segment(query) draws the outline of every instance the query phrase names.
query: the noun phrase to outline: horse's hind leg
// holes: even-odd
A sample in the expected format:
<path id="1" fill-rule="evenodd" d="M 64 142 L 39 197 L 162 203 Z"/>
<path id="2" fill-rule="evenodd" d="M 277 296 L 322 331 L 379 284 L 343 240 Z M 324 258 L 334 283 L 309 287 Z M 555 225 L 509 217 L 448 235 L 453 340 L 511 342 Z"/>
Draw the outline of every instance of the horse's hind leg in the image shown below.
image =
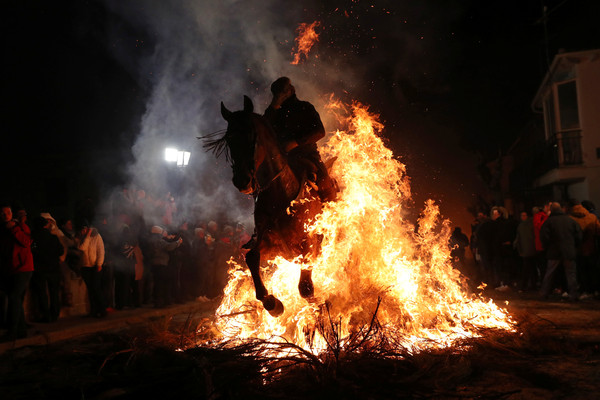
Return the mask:
<path id="1" fill-rule="evenodd" d="M 260 253 L 255 247 L 246 254 L 246 262 L 250 270 L 254 285 L 257 300 L 261 301 L 264 307 L 272 316 L 276 317 L 282 314 L 284 310 L 284 307 L 280 300 L 269 294 L 264 284 L 260 275 Z"/>
<path id="2" fill-rule="evenodd" d="M 314 286 L 312 280 L 312 269 L 302 269 L 301 272 L 298 287 L 300 295 L 304 298 L 312 298 L 314 295 Z"/>

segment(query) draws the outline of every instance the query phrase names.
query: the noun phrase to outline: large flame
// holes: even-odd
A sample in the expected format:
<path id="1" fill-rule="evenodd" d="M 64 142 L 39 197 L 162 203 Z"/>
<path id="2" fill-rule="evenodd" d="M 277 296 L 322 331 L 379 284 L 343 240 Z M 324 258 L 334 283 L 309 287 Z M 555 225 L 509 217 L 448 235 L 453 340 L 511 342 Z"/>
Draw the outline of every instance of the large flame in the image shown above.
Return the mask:
<path id="1" fill-rule="evenodd" d="M 350 106 L 331 101 L 328 108 L 345 129 L 336 131 L 321 150 L 324 159 L 338 157 L 331 172 L 341 188 L 337 201 L 326 204 L 321 214 L 307 224 L 306 232 L 324 235 L 319 256 L 301 264 L 299 259 L 289 260 L 278 257 L 268 262 L 269 266 L 262 269 L 266 287 L 285 304 L 285 312 L 278 318 L 271 317 L 256 299 L 249 271 L 245 267 L 231 265 L 230 279 L 217 312 L 216 326 L 226 340 L 256 338 L 274 341 L 289 341 L 307 350 L 318 353 L 327 347 L 327 339 L 322 334 L 324 324 L 334 327 L 342 344 L 355 333 L 363 331 L 376 320 L 380 333 L 394 338 L 396 345 L 413 351 L 433 346 L 438 347 L 453 345 L 457 340 L 479 336 L 485 327 L 513 331 L 514 323 L 506 311 L 474 294 L 470 294 L 462 276 L 451 265 L 448 244 L 450 233 L 449 221 L 441 219 L 437 205 L 431 200 L 427 201 L 416 226 L 405 219 L 403 207 L 410 198 L 410 188 L 404 165 L 397 160 L 378 135 L 384 127 L 366 107 L 356 103 Z M 300 297 L 298 290 L 300 269 L 312 267 L 316 299 L 312 303 Z"/>
<path id="2" fill-rule="evenodd" d="M 295 39 L 297 50 L 295 53 L 291 53 L 294 55 L 294 60 L 290 63 L 295 65 L 299 63 L 302 56 L 308 59 L 308 54 L 313 46 L 318 40 L 319 36 L 317 32 L 316 33 L 316 28 L 320 25 L 320 21 L 315 21 L 310 24 L 306 23 L 301 23 L 296 31 L 298 35 Z"/>

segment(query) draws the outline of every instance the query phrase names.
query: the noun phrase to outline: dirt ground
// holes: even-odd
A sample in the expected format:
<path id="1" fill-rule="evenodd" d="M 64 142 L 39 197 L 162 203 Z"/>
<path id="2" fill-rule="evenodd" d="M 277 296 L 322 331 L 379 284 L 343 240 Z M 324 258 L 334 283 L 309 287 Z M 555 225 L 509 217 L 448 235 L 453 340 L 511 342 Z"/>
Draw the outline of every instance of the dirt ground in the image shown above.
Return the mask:
<path id="1" fill-rule="evenodd" d="M 507 335 L 492 333 L 487 337 L 469 342 L 461 349 L 449 349 L 394 358 L 379 354 L 338 354 L 317 358 L 283 360 L 278 364 L 269 363 L 257 356 L 251 347 L 231 349 L 189 346 L 196 338 L 194 333 L 204 317 L 186 315 L 158 316 L 142 324 L 92 334 L 41 346 L 27 346 L 7 351 L 0 356 L 0 399 L 127 399 L 131 398 L 264 399 L 589 399 L 600 398 L 600 300 L 594 299 L 571 303 L 558 297 L 539 302 L 534 294 L 489 292 L 490 297 L 507 307 L 519 324 L 519 333 Z"/>

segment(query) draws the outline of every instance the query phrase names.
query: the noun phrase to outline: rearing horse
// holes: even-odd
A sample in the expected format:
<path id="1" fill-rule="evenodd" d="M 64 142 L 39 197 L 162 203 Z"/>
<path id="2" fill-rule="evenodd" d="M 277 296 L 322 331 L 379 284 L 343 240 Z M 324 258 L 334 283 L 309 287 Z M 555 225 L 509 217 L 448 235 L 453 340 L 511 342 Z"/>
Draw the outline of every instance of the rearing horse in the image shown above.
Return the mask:
<path id="1" fill-rule="evenodd" d="M 213 151 L 217 157 L 225 152 L 233 170 L 233 184 L 240 192 L 253 195 L 255 202 L 254 216 L 255 232 L 252 238 L 244 247 L 249 248 L 246 259 L 253 281 L 257 298 L 271 315 L 277 316 L 284 312 L 283 304 L 266 289 L 260 274 L 261 257 L 268 259 L 278 255 L 288 258 L 317 252 L 319 247 L 319 238 L 314 235 L 307 235 L 304 230 L 306 220 L 315 216 L 322 209 L 319 197 L 305 178 L 297 176 L 288 163 L 287 156 L 278 143 L 276 134 L 266 119 L 255 113 L 252 101 L 244 95 L 244 107 L 242 111 L 231 112 L 221 102 L 221 114 L 228 123 L 226 133 L 217 139 L 213 136 L 206 138 L 204 147 Z M 299 291 L 303 298 L 312 298 L 314 291 L 310 269 L 303 269 L 300 274 Z"/>

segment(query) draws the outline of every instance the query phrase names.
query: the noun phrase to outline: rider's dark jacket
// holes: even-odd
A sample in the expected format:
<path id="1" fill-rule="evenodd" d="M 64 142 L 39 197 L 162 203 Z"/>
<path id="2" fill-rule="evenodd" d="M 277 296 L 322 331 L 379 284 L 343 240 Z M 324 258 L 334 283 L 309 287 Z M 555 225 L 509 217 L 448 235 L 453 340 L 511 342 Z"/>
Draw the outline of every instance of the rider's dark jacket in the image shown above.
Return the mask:
<path id="1" fill-rule="evenodd" d="M 298 143 L 298 147 L 294 148 L 290 153 L 291 156 L 305 157 L 315 161 L 320 159 L 316 142 L 325 136 L 325 130 L 319 115 L 312 104 L 308 102 L 299 100 L 295 94 L 284 101 L 279 109 L 275 109 L 270 106 L 266 109 L 264 116 L 271 124 L 277 134 L 280 144 L 290 140 L 294 140 Z"/>

